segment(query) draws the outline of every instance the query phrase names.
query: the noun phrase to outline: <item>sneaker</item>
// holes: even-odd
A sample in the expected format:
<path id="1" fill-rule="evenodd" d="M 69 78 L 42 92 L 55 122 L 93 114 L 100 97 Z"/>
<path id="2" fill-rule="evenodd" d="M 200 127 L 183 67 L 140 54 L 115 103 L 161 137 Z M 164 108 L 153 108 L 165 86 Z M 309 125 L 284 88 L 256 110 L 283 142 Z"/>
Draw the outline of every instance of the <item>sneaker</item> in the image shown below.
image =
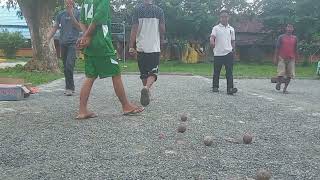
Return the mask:
<path id="1" fill-rule="evenodd" d="M 74 91 L 70 90 L 65 90 L 64 95 L 67 96 L 72 96 L 74 93 Z"/>
<path id="2" fill-rule="evenodd" d="M 277 83 L 276 86 L 276 90 L 279 90 L 277 91 L 281 90 L 281 83 Z"/>
<path id="3" fill-rule="evenodd" d="M 236 93 L 237 93 L 238 89 L 236 88 L 231 88 L 227 90 L 227 94 L 232 95 Z"/>
<path id="4" fill-rule="evenodd" d="M 212 89 L 213 92 L 219 92 L 219 89 L 215 87 L 215 88 Z"/>
<path id="5" fill-rule="evenodd" d="M 141 96 L 140 101 L 141 105 L 145 106 L 149 105 L 150 101 L 150 97 L 149 90 L 147 88 L 143 88 L 141 91 Z"/>
<path id="6" fill-rule="evenodd" d="M 286 90 L 283 90 L 283 94 L 288 94 L 290 93 Z"/>

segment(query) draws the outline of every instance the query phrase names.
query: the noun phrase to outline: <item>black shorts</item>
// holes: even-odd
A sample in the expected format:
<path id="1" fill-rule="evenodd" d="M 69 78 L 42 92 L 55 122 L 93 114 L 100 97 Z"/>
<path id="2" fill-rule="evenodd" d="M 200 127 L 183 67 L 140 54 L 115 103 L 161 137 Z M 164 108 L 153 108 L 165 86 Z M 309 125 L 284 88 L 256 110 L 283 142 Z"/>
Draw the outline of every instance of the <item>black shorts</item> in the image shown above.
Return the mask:
<path id="1" fill-rule="evenodd" d="M 137 55 L 138 60 L 138 64 L 140 72 L 140 77 L 143 81 L 143 79 L 147 79 L 150 76 L 154 76 L 156 79 L 157 81 L 157 75 L 159 71 L 160 53 L 158 52 L 152 53 L 148 53 L 138 52 L 138 57 Z"/>

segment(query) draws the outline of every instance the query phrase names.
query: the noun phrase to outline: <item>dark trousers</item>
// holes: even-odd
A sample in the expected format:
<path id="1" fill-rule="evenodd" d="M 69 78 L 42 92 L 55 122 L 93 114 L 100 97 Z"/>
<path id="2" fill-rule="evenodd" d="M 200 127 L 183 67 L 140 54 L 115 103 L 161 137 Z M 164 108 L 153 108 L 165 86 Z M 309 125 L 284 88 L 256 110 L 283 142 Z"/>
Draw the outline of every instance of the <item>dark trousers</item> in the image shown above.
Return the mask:
<path id="1" fill-rule="evenodd" d="M 223 65 L 225 66 L 227 83 L 227 89 L 233 88 L 233 69 L 234 59 L 233 54 L 232 52 L 224 56 L 214 56 L 214 64 L 213 83 L 213 88 L 219 88 L 219 80 L 221 69 Z"/>
<path id="2" fill-rule="evenodd" d="M 65 78 L 65 82 L 66 84 L 65 89 L 72 90 L 74 91 L 75 90 L 73 74 L 74 73 L 74 69 L 76 57 L 76 48 L 75 44 L 71 43 L 73 44 L 62 44 L 60 45 L 61 51 L 61 57 L 63 61 L 64 71 Z"/>

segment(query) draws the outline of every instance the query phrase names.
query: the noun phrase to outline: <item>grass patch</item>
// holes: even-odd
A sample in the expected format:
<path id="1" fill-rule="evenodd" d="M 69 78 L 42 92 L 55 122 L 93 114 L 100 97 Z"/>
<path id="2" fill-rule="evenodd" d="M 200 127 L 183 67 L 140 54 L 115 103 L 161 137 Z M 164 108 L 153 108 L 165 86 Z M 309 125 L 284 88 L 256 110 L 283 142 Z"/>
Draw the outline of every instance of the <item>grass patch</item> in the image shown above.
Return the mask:
<path id="1" fill-rule="evenodd" d="M 212 75 L 213 64 L 208 62 L 195 64 L 185 64 L 178 61 L 161 61 L 160 68 L 160 72 L 165 73 L 185 73 L 194 75 L 207 76 L 211 77 Z M 23 70 L 22 66 L 18 66 L 14 68 L 0 69 L 0 77 L 21 78 L 25 79 L 26 82 L 30 82 L 34 85 L 44 84 L 63 77 L 62 73 L 54 74 L 56 73 L 34 72 L 28 72 Z M 234 77 L 257 78 L 263 77 L 265 78 L 269 78 L 276 75 L 276 66 L 270 63 L 259 64 L 253 63 L 242 63 L 236 62 L 234 66 Z M 296 66 L 296 74 L 298 78 L 305 78 L 316 77 L 316 63 L 313 64 L 305 65 L 300 64 Z M 128 60 L 125 64 L 120 60 L 119 64 L 123 72 L 139 72 L 137 62 L 134 60 Z M 84 72 L 84 68 L 85 64 L 84 60 L 77 60 L 76 64 L 75 71 L 80 72 Z M 226 70 L 222 69 L 221 76 L 225 76 L 225 71 Z M 18 60 L 11 60 L 16 62 Z M 62 64 L 60 60 L 60 65 Z"/>
<path id="2" fill-rule="evenodd" d="M 52 81 L 63 77 L 63 74 L 61 73 L 52 73 L 36 72 L 32 72 L 24 71 L 22 67 L 20 66 L 16 66 L 18 67 L 4 69 L 0 69 L 0 77 L 19 78 L 23 79 L 26 81 L 24 82 L 32 83 L 32 85 L 38 85 L 50 82 Z"/>
<path id="3" fill-rule="evenodd" d="M 212 76 L 213 67 L 213 63 L 207 62 L 195 64 L 185 64 L 178 61 L 161 61 L 160 66 L 160 72 L 167 73 L 189 73 L 194 75 L 207 76 Z M 268 78 L 277 75 L 277 67 L 271 63 L 265 63 L 261 64 L 253 63 L 244 63 L 236 62 L 234 66 L 234 77 L 240 77 L 257 78 L 264 77 Z M 296 73 L 297 77 L 316 77 L 316 64 L 312 64 L 305 66 L 299 63 L 296 67 Z M 119 63 L 121 67 L 123 72 L 139 72 L 137 62 L 134 60 L 129 60 L 124 64 L 121 60 Z M 76 71 L 80 72 L 84 72 L 84 60 L 78 60 L 75 67 Z M 221 72 L 221 76 L 225 75 L 224 67 Z M 126 65 L 126 67 L 123 66 Z"/>

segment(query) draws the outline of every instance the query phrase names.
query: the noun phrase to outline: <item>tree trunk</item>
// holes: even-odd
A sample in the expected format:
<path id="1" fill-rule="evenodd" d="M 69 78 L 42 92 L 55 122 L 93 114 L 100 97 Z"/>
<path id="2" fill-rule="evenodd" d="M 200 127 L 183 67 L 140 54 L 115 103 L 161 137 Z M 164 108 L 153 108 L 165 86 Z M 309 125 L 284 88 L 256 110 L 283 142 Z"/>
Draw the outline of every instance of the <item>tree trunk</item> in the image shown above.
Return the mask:
<path id="1" fill-rule="evenodd" d="M 32 60 L 27 63 L 25 67 L 28 70 L 33 70 L 55 72 L 59 72 L 58 61 L 53 41 L 47 43 L 47 34 L 52 26 L 52 17 L 54 12 L 55 6 L 56 1 L 52 0 L 18 0 L 19 7 L 21 8 L 22 13 L 25 18 L 29 28 L 31 36 L 32 48 L 33 52 L 33 56 Z"/>

